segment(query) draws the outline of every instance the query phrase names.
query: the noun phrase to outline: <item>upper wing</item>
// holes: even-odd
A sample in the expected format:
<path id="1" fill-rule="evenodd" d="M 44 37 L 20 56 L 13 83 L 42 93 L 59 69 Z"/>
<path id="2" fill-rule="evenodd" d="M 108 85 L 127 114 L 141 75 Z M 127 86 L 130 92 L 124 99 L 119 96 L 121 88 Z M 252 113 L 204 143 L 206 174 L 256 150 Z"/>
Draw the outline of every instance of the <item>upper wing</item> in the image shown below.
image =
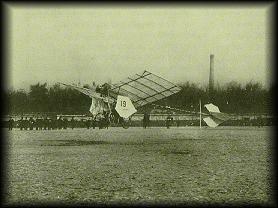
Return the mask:
<path id="1" fill-rule="evenodd" d="M 140 107 L 153 102 L 163 99 L 180 91 L 182 89 L 170 82 L 148 71 L 145 71 L 141 74 L 136 74 L 127 78 L 126 80 L 121 81 L 117 84 L 113 84 L 109 94 L 114 97 L 119 94 L 122 95 L 127 96 L 131 99 L 134 106 L 136 107 Z"/>
<path id="2" fill-rule="evenodd" d="M 102 99 L 104 98 L 100 97 L 98 93 L 96 93 L 94 89 L 90 89 L 82 87 L 80 87 L 72 85 L 61 83 L 59 83 L 64 85 L 66 86 L 74 89 L 77 90 L 82 93 L 90 97 L 93 97 Z"/>

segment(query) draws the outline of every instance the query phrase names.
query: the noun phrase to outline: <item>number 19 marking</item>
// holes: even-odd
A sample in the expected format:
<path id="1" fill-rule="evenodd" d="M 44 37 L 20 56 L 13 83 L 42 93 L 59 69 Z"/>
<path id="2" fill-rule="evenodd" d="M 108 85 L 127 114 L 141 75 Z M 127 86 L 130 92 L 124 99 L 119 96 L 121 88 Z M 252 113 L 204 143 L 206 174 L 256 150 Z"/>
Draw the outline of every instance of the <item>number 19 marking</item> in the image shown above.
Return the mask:
<path id="1" fill-rule="evenodd" d="M 126 107 L 126 101 L 121 101 L 121 105 L 122 107 Z"/>

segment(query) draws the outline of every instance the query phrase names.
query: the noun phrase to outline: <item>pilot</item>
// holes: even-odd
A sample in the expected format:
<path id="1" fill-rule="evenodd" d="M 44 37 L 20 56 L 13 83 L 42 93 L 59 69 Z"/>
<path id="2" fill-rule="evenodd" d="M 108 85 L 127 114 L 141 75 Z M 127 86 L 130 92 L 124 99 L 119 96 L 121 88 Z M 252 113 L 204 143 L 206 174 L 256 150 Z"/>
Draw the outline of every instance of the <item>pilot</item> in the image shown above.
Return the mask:
<path id="1" fill-rule="evenodd" d="M 106 83 L 102 85 L 102 93 L 104 96 L 108 96 L 109 89 L 112 87 L 107 83 Z"/>

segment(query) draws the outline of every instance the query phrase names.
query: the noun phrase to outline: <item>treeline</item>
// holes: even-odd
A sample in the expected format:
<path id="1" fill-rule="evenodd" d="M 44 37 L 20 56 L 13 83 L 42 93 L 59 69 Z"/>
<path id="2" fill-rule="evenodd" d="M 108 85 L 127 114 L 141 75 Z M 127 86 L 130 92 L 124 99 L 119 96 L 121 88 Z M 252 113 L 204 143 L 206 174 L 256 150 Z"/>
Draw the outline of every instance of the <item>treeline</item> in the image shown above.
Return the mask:
<path id="1" fill-rule="evenodd" d="M 257 113 L 260 114 L 272 114 L 273 96 L 273 86 L 268 89 L 263 88 L 261 84 L 256 82 L 250 82 L 244 85 L 236 82 L 231 82 L 223 86 L 216 86 L 213 91 L 210 92 L 208 88 L 197 87 L 197 85 L 188 82 L 180 85 L 182 89 L 180 93 L 173 96 L 169 98 L 169 103 L 181 107 L 179 108 L 191 109 L 195 111 L 199 111 L 199 100 L 201 99 L 202 104 L 211 103 L 215 104 L 220 108 L 221 112 L 241 114 Z"/>
<path id="2" fill-rule="evenodd" d="M 87 96 L 82 94 L 76 90 L 69 88 L 61 88 L 59 84 L 55 84 L 55 85 L 48 88 L 46 83 L 42 84 L 38 83 L 38 84 L 30 86 L 30 90 L 28 93 L 23 90 L 9 91 L 7 94 L 7 99 L 8 103 L 7 108 L 8 114 L 13 114 L 36 113 L 46 113 L 51 112 L 59 114 L 83 114 L 89 110 L 91 99 Z"/>
<path id="3" fill-rule="evenodd" d="M 195 84 L 187 82 L 179 85 L 182 89 L 179 93 L 169 97 L 158 104 L 177 107 L 186 110 L 195 111 L 199 111 L 199 100 L 200 98 L 203 104 L 211 102 L 218 106 L 222 112 L 233 113 L 264 113 L 271 114 L 272 102 L 273 88 L 267 89 L 263 88 L 260 83 L 256 83 L 250 82 L 245 85 L 242 85 L 236 82 L 232 82 L 223 86 L 216 86 L 214 91 L 209 92 L 208 88 L 199 87 Z M 72 114 L 87 114 L 92 100 L 87 96 L 73 89 L 62 87 L 58 84 L 48 87 L 46 83 L 42 84 L 30 85 L 29 93 L 23 90 L 9 91 L 6 93 L 7 107 L 7 114 L 43 113 Z"/>

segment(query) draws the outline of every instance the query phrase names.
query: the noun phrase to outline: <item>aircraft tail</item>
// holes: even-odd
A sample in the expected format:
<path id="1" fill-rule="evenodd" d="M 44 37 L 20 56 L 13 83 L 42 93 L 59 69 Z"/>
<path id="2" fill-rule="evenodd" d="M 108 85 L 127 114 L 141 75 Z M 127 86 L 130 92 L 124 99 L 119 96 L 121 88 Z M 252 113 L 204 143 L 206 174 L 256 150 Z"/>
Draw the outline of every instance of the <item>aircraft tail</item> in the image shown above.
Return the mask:
<path id="1" fill-rule="evenodd" d="M 219 108 L 211 103 L 205 105 L 206 109 L 209 111 L 210 115 L 207 117 L 206 117 L 203 119 L 208 126 L 211 127 L 215 128 L 216 127 L 222 123 L 230 119 L 230 117 L 225 113 L 220 112 Z"/>

